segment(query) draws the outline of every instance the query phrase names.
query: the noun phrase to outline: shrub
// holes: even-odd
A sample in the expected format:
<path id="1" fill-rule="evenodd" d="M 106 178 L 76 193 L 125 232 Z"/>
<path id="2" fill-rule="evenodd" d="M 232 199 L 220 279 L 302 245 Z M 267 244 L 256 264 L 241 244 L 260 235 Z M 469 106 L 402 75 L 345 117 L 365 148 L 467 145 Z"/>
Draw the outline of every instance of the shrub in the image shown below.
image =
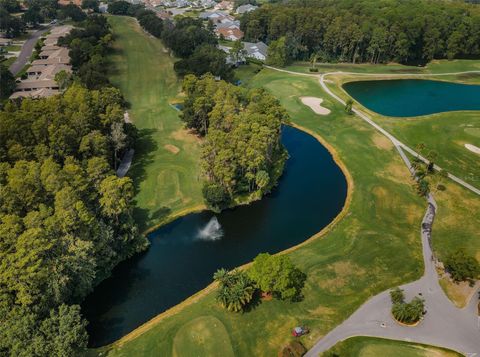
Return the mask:
<path id="1" fill-rule="evenodd" d="M 402 303 L 404 303 L 405 296 L 404 295 L 404 291 L 398 287 L 390 291 L 390 293 L 391 299 L 393 304 Z"/>
<path id="2" fill-rule="evenodd" d="M 224 208 L 228 205 L 230 201 L 230 197 L 228 193 L 222 186 L 212 183 L 206 183 L 203 187 L 202 192 L 205 200 L 208 206 L 214 210 L 218 210 Z"/>
<path id="3" fill-rule="evenodd" d="M 392 309 L 392 314 L 395 319 L 403 323 L 410 324 L 415 323 L 419 321 L 423 314 L 424 308 L 424 300 L 416 296 L 410 303 L 397 303 L 393 304 Z"/>
<path id="4" fill-rule="evenodd" d="M 460 249 L 453 253 L 448 256 L 445 261 L 445 267 L 455 281 L 464 281 L 468 280 L 475 279 L 479 276 L 480 272 L 480 266 L 477 260 L 473 257 L 466 254 L 465 251 Z"/>
<path id="5" fill-rule="evenodd" d="M 312 72 L 318 72 L 318 68 L 309 68 L 309 71 Z"/>

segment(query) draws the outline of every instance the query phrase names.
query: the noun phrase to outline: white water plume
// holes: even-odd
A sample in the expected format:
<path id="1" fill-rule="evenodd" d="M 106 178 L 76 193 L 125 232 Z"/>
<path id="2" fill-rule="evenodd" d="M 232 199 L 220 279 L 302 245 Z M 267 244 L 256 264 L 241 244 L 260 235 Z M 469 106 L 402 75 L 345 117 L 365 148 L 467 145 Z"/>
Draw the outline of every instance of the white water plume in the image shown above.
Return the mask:
<path id="1" fill-rule="evenodd" d="M 207 224 L 201 229 L 199 231 L 197 235 L 197 238 L 201 240 L 212 241 L 218 240 L 222 238 L 223 234 L 223 231 L 221 226 L 216 216 L 213 216 Z"/>

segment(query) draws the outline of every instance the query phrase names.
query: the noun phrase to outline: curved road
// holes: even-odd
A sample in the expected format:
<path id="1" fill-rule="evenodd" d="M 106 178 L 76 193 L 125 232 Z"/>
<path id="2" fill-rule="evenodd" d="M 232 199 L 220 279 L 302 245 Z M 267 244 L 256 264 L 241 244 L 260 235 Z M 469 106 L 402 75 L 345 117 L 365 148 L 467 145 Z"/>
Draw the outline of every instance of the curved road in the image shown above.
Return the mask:
<path id="1" fill-rule="evenodd" d="M 473 296 L 467 306 L 462 309 L 455 307 L 445 294 L 439 284 L 435 264 L 435 259 L 430 245 L 432 227 L 437 207 L 433 197 L 430 193 L 427 198 L 428 207 L 421 225 L 421 233 L 423 256 L 425 269 L 424 274 L 419 280 L 402 286 L 405 292 L 407 302 L 417 295 L 425 298 L 425 309 L 427 313 L 419 325 L 415 327 L 408 327 L 402 326 L 395 322 L 391 315 L 391 302 L 389 290 L 383 292 L 373 297 L 360 307 L 355 313 L 317 342 L 305 356 L 310 357 L 316 356 L 332 347 L 339 342 L 353 336 L 369 336 L 416 342 L 443 347 L 458 351 L 468 356 L 480 355 L 480 318 L 477 312 L 477 291 Z M 401 142 L 359 110 L 353 108 L 353 112 L 392 141 L 409 170 L 413 176 L 414 170 L 404 150 L 427 161 L 413 150 Z M 325 92 L 344 106 L 345 102 L 327 87 L 324 80 L 327 75 L 347 72 L 332 72 L 320 75 L 320 83 Z M 450 178 L 466 188 L 480 195 L 480 190 L 449 173 Z M 297 75 L 304 75 L 317 78 L 319 76 L 282 70 L 272 67 L 267 67 L 272 69 Z M 463 73 L 480 73 L 480 71 L 460 72 Z M 445 73 L 440 75 L 452 75 L 461 73 Z M 437 165 L 434 169 L 441 170 Z M 392 74 L 379 74 L 383 76 Z"/>
<path id="2" fill-rule="evenodd" d="M 49 30 L 49 27 L 46 28 L 37 31 L 33 33 L 29 39 L 25 42 L 18 57 L 14 63 L 9 67 L 10 72 L 15 76 L 21 71 L 29 60 L 32 54 L 34 47 L 38 40 L 43 34 Z"/>

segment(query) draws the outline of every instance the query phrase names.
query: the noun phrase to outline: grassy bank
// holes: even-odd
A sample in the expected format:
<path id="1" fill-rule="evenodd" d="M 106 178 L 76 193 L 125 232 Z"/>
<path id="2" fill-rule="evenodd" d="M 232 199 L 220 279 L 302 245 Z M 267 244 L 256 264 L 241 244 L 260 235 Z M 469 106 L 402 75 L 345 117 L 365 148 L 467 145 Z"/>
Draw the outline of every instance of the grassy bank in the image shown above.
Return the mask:
<path id="1" fill-rule="evenodd" d="M 180 84 L 173 70 L 173 59 L 166 53 L 161 41 L 146 35 L 132 17 L 108 17 L 115 36 L 114 51 L 110 58 L 112 70 L 110 76 L 112 83 L 120 88 L 130 105 L 129 114 L 139 131 L 139 135 L 132 167 L 128 175 L 132 177 L 137 189 L 135 216 L 143 231 L 178 215 L 203 208 L 203 203 L 199 174 L 199 143 L 197 139 L 183 130 L 178 111 L 169 105 L 169 101 L 179 96 Z"/>
<path id="2" fill-rule="evenodd" d="M 370 357 L 385 356 L 418 357 L 430 357 L 434 356 L 439 357 L 460 357 L 462 355 L 450 350 L 424 345 L 378 338 L 362 337 L 353 337 L 339 343 L 326 352 L 321 355 L 321 357 L 342 356 Z"/>

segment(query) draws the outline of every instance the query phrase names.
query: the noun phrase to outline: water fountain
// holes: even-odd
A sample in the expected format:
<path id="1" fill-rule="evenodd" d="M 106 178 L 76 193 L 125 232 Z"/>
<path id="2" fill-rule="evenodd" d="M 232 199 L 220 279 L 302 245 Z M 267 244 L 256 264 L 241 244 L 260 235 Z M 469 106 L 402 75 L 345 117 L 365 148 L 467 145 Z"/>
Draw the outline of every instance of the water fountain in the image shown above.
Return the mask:
<path id="1" fill-rule="evenodd" d="M 223 235 L 223 231 L 221 226 L 216 216 L 213 216 L 207 224 L 203 228 L 199 230 L 197 237 L 197 239 L 208 241 L 213 241 L 221 239 Z"/>

